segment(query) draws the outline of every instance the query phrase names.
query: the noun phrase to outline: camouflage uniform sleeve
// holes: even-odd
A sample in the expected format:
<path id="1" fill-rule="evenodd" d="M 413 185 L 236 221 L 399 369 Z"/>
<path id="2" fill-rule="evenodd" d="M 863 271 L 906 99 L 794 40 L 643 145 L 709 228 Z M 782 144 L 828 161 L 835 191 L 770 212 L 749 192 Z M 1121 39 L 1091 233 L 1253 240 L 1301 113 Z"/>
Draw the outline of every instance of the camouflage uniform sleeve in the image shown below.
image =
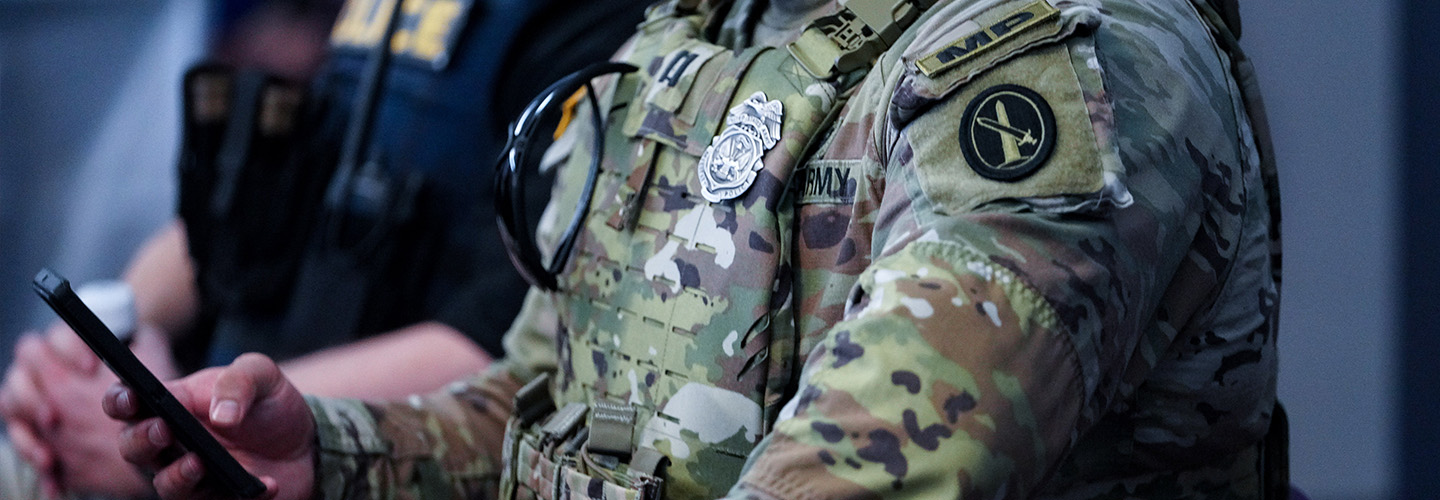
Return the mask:
<path id="1" fill-rule="evenodd" d="M 850 294 L 844 320 L 826 332 L 805 361 L 796 393 L 730 493 L 735 498 L 923 497 L 928 498 L 1031 498 L 1082 434 L 1142 382 L 1175 337 L 1165 314 L 1188 315 L 1197 309 L 1162 311 L 1161 303 L 1204 304 L 1216 268 L 1195 265 L 1221 262 L 1227 244 L 1196 236 L 1213 209 L 1231 204 L 1230 191 L 1210 182 L 1229 173 L 1210 156 L 1242 164 L 1235 126 L 1216 114 L 1231 109 L 1222 64 L 1210 57 L 1185 68 L 1158 54 L 1147 64 L 1161 69 L 1106 79 L 1100 64 L 1126 65 L 1126 48 L 1097 57 L 1094 38 L 1083 34 L 1033 44 L 1008 56 L 985 55 L 947 73 L 927 77 L 905 61 L 873 71 L 851 102 L 831 145 L 869 144 L 859 161 L 884 174 L 868 194 L 879 201 L 874 214 L 874 259 Z M 996 100 L 994 88 L 1048 104 L 1058 135 L 1040 136 L 1040 120 L 1021 109 L 1026 99 Z M 973 163 L 993 160 L 997 168 L 1025 168 L 1027 158 L 1040 158 L 1026 178 L 998 180 Z M 1006 2 L 976 18 L 985 27 L 1020 7 L 1029 2 Z M 966 140 L 995 146 L 988 152 L 964 151 Z M 1116 108 L 1136 122 L 1115 124 Z M 1086 22 L 1084 14 L 1065 13 L 1070 22 Z M 1048 158 L 1036 149 L 1053 140 Z M 1122 155 L 1118 129 L 1128 142 Z"/>
<path id="2" fill-rule="evenodd" d="M 862 278 L 863 293 L 846 321 L 839 325 L 812 351 L 803 372 L 798 396 L 790 402 L 734 494 L 762 498 L 827 498 L 863 494 L 959 498 L 1023 498 L 1067 444 L 1078 424 L 1085 389 L 1075 348 L 1055 308 L 1016 273 L 992 261 L 982 250 L 950 241 L 914 241 L 870 267 Z"/>
<path id="3" fill-rule="evenodd" d="M 523 310 L 505 340 L 510 355 L 472 379 L 454 382 L 443 390 L 424 396 L 415 395 L 405 402 L 379 403 L 311 397 L 307 399 L 318 428 L 317 495 L 323 499 L 434 498 L 494 498 L 497 493 L 505 424 L 511 412 L 511 400 L 523 383 L 554 367 L 551 327 L 553 317 L 544 294 L 532 292 L 527 298 Z"/>

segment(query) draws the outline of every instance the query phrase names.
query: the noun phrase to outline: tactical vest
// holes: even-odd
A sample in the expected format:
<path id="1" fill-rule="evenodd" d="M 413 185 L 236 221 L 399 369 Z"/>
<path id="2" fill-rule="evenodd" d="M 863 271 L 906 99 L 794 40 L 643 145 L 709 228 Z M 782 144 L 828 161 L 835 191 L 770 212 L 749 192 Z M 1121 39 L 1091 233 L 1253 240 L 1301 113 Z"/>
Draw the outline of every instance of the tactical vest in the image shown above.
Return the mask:
<path id="1" fill-rule="evenodd" d="M 929 3 L 857 1 L 813 25 L 791 48 L 755 47 L 735 51 L 704 41 L 705 17 L 678 1 L 654 8 L 621 59 L 640 68 L 597 92 L 606 110 L 603 153 L 575 148 L 567 172 L 583 171 L 595 154 L 602 154 L 599 177 L 580 235 L 553 297 L 559 317 L 558 366 L 554 380 L 542 377 L 517 394 L 517 413 L 507 432 L 501 492 L 507 498 L 567 498 L 574 492 L 594 498 L 721 497 L 738 479 L 747 456 L 771 427 L 794 382 L 797 335 L 791 303 L 794 202 L 790 179 L 810 145 L 832 120 L 845 95 L 881 51 L 873 41 L 892 42 Z M 865 19 L 866 8 L 885 12 L 884 20 Z"/>

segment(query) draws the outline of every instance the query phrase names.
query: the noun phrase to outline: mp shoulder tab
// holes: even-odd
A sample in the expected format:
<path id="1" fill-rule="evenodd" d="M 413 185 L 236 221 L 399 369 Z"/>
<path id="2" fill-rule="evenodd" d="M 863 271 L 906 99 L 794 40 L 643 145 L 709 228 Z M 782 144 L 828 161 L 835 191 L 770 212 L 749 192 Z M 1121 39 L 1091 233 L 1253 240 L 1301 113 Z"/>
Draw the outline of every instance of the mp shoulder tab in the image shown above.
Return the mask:
<path id="1" fill-rule="evenodd" d="M 1038 26 L 1058 17 L 1061 13 L 1045 0 L 1036 0 L 1010 12 L 987 26 L 982 26 L 930 54 L 923 57 L 916 61 L 916 68 L 927 77 L 933 77 L 978 56 L 992 48 L 1002 46 L 1004 42 L 1015 38 Z"/>

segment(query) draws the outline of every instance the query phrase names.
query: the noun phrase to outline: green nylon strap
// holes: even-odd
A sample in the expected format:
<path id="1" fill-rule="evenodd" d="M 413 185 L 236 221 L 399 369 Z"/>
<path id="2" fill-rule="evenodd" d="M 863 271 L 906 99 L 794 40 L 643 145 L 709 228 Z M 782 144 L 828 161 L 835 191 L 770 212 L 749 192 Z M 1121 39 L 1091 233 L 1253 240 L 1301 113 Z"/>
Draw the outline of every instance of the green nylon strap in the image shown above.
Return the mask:
<path id="1" fill-rule="evenodd" d="M 936 0 L 840 0 L 837 14 L 818 19 L 810 24 L 796 41 L 789 45 L 788 49 L 807 71 L 817 78 L 829 80 L 867 66 L 892 45 L 895 41 L 923 12 L 934 4 Z"/>

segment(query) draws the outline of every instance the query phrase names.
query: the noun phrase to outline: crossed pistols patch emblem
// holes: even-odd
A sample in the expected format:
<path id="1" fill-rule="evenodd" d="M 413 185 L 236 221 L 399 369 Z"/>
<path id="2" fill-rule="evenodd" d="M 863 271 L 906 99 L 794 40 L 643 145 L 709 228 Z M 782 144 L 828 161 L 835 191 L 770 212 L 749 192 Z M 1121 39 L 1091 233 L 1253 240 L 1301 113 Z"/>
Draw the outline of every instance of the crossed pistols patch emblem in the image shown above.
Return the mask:
<path id="1" fill-rule="evenodd" d="M 779 101 L 769 100 L 763 92 L 756 92 L 728 112 L 725 129 L 714 138 L 699 160 L 698 173 L 704 198 L 714 204 L 740 196 L 751 186 L 763 164 L 762 160 L 765 153 L 779 142 L 783 104 Z"/>
<path id="2" fill-rule="evenodd" d="M 966 161 L 974 171 L 985 178 L 1005 182 L 1017 182 L 1031 175 L 1043 165 L 1053 150 L 1056 140 L 1055 119 L 1049 104 L 1036 92 L 1020 85 L 1002 84 L 985 89 L 967 105 L 959 130 L 959 141 Z"/>

